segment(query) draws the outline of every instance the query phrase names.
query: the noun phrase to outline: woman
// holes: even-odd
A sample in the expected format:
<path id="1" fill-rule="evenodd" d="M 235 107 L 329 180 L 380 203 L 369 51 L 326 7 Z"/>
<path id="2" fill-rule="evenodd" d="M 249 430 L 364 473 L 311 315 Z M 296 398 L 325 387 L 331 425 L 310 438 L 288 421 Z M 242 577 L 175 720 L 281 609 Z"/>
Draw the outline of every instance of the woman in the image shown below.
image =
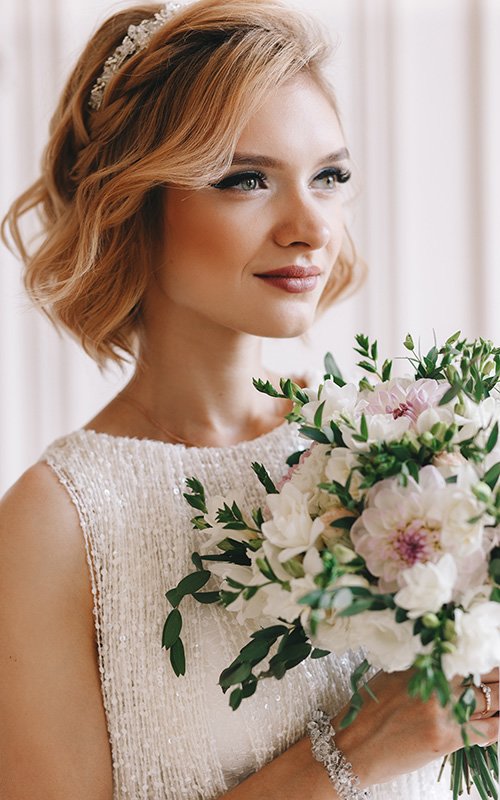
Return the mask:
<path id="1" fill-rule="evenodd" d="M 217 686 L 217 677 L 248 637 L 221 609 L 193 604 L 185 613 L 188 672 L 184 679 L 175 679 L 159 642 L 166 606 L 163 593 L 185 574 L 195 542 L 182 493 L 186 476 L 197 475 L 211 493 L 239 485 L 249 506 L 261 499 L 248 465 L 262 460 L 278 478 L 298 433 L 280 422 L 288 408 L 252 390 L 251 376 L 270 377 L 260 362 L 261 337 L 290 337 L 306 332 L 320 309 L 353 283 L 354 265 L 343 223 L 341 184 L 349 178 L 349 158 L 334 98 L 321 70 L 328 50 L 313 23 L 273 0 L 202 0 L 186 7 L 141 6 L 118 13 L 93 36 L 70 79 L 53 121 L 41 179 L 14 204 L 9 215 L 11 233 L 26 263 L 25 283 L 32 297 L 55 322 L 64 326 L 100 364 L 132 357 L 138 366 L 128 386 L 83 429 L 56 441 L 5 497 L 1 511 L 0 564 L 4 601 L 2 612 L 1 709 L 8 735 L 0 771 L 5 800 L 215 799 L 224 795 L 231 800 L 361 797 L 366 786 L 374 798 L 445 798 L 450 794 L 446 784 L 436 784 L 440 756 L 461 747 L 460 731 L 434 702 L 423 704 L 407 698 L 407 674 L 379 675 L 373 684 L 379 703 L 368 702 L 356 721 L 329 744 L 330 752 L 345 755 L 323 764 L 314 759 L 305 727 L 319 707 L 337 723 L 349 698 L 348 678 L 356 656 L 332 657 L 302 664 L 279 683 L 269 681 L 234 714 Z M 45 238 L 33 256 L 26 252 L 17 221 L 32 207 L 42 210 Z M 476 714 L 472 741 L 495 740 L 499 685 L 491 674 L 491 716 Z"/>

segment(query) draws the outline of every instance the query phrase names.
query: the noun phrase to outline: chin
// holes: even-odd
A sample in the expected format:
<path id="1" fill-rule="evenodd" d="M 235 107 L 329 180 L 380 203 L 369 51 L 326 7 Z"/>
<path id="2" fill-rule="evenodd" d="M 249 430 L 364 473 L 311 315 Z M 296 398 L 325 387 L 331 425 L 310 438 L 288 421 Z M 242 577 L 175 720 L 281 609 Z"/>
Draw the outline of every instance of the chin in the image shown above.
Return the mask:
<path id="1" fill-rule="evenodd" d="M 250 334 L 264 338 L 285 339 L 298 337 L 309 331 L 315 320 L 315 309 L 300 309 L 295 313 L 277 314 L 268 317 L 263 315 L 251 323 L 245 331 Z"/>

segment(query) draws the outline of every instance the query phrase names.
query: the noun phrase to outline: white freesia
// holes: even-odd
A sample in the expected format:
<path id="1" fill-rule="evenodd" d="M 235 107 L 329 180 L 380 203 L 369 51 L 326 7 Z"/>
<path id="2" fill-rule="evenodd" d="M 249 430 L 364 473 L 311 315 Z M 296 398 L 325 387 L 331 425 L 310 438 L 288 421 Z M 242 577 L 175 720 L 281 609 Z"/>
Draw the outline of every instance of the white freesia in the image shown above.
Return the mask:
<path id="1" fill-rule="evenodd" d="M 318 398 L 318 393 L 309 389 L 305 389 L 306 393 L 310 398 L 310 402 L 306 404 L 302 407 L 302 413 L 304 417 L 309 423 L 313 423 L 316 412 L 321 404 L 324 403 L 322 420 L 325 424 L 331 420 L 338 421 L 341 415 L 345 414 L 349 417 L 353 415 L 354 409 L 359 397 L 358 390 L 354 384 L 348 383 L 341 387 L 329 378 L 322 386 L 320 393 Z"/>
<path id="2" fill-rule="evenodd" d="M 401 439 L 411 426 L 411 420 L 405 416 L 395 418 L 391 415 L 385 414 L 378 414 L 370 417 L 366 417 L 366 422 L 368 430 L 368 437 L 367 441 L 359 441 L 353 437 L 358 435 L 360 431 L 360 416 L 355 426 L 356 430 L 352 430 L 347 424 L 339 424 L 346 446 L 355 452 L 361 452 L 369 450 L 371 444 L 384 441 L 391 442 Z"/>
<path id="3" fill-rule="evenodd" d="M 326 482 L 325 468 L 329 457 L 330 446 L 314 442 L 309 449 L 305 451 L 297 465 L 290 470 L 279 488 L 288 480 L 301 492 L 308 495 L 308 505 L 310 513 L 316 515 L 338 504 L 338 498 L 317 487 L 321 483 Z"/>
<path id="4" fill-rule="evenodd" d="M 446 676 L 450 681 L 455 675 L 465 676 L 472 674 L 478 675 L 487 673 L 494 668 L 500 666 L 500 603 L 487 601 L 476 605 L 465 611 L 457 608 L 454 613 L 455 617 L 456 643 L 454 652 L 443 656 L 442 663 Z"/>
<path id="5" fill-rule="evenodd" d="M 288 481 L 279 494 L 269 494 L 266 499 L 272 518 L 263 524 L 262 529 L 264 535 L 272 544 L 281 549 L 279 560 L 284 562 L 304 552 L 316 543 L 324 527 L 321 519 L 312 519 L 308 509 L 308 498 L 301 493 L 292 483 Z"/>
<path id="6" fill-rule="evenodd" d="M 419 637 L 413 634 L 413 622 L 409 621 L 396 623 L 393 610 L 388 609 L 380 611 L 372 611 L 351 618 L 351 627 L 350 634 L 351 646 L 363 647 L 367 654 L 367 658 L 373 666 L 388 672 L 404 670 L 411 667 L 416 657 L 423 650 L 422 645 Z"/>
<path id="7" fill-rule="evenodd" d="M 351 472 L 359 465 L 359 457 L 347 447 L 337 447 L 332 450 L 325 464 L 325 476 L 329 482 L 337 482 L 345 486 L 351 474 L 351 480 L 349 490 L 353 498 L 357 500 L 361 498 L 362 493 L 360 487 L 362 479 L 358 471 Z"/>
<path id="8" fill-rule="evenodd" d="M 500 400 L 492 396 L 486 398 L 478 403 L 475 402 L 468 397 L 463 396 L 459 414 L 457 414 L 457 421 L 460 426 L 460 429 L 455 438 L 455 442 L 461 442 L 478 435 L 478 443 L 482 445 L 486 442 L 488 436 L 495 423 L 500 420 Z"/>
<path id="9" fill-rule="evenodd" d="M 407 610 L 411 619 L 422 616 L 428 612 L 438 612 L 443 605 L 451 601 L 458 573 L 454 558 L 448 552 L 436 563 L 429 562 L 424 564 L 418 563 L 401 573 L 399 580 L 402 587 L 397 593 L 394 598 L 397 605 Z"/>
<path id="10" fill-rule="evenodd" d="M 241 492 L 235 492 L 233 491 L 224 496 L 220 495 L 216 495 L 208 496 L 205 501 L 207 510 L 205 518 L 211 527 L 206 529 L 203 533 L 205 537 L 200 547 L 202 553 L 208 553 L 213 551 L 214 546 L 229 536 L 234 539 L 240 541 L 244 541 L 248 540 L 249 533 L 247 530 L 239 531 L 226 529 L 223 524 L 218 522 L 216 518 L 219 510 L 223 509 L 224 505 L 231 507 L 234 503 L 241 508 L 243 498 Z"/>

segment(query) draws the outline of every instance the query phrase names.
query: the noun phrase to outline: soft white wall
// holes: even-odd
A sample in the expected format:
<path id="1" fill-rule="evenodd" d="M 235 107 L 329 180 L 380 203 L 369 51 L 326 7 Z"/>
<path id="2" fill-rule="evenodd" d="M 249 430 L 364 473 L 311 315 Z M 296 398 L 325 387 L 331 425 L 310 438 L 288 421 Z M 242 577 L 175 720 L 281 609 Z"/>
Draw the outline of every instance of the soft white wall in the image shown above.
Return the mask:
<path id="1" fill-rule="evenodd" d="M 500 112 L 498 78 L 500 71 L 500 2 L 493 0 L 289 0 L 294 4 L 320 16 L 339 44 L 331 73 L 342 108 L 347 136 L 360 174 L 360 193 L 352 212 L 356 242 L 371 267 L 367 283 L 357 296 L 331 310 L 316 327 L 309 352 L 299 342 L 268 344 L 267 359 L 281 371 L 319 365 L 323 351 L 332 349 L 347 369 L 352 362 L 350 348 L 354 333 L 361 330 L 377 337 L 390 353 L 401 353 L 400 343 L 408 328 L 430 343 L 433 327 L 441 338 L 455 329 L 500 340 L 497 302 L 500 292 L 500 227 L 497 221 L 500 204 Z M 51 439 L 85 422 L 123 383 L 118 373 L 104 378 L 73 343 L 61 340 L 44 320 L 27 307 L 20 288 L 18 263 L 2 248 L 0 258 L 0 492 L 7 487 Z M 0 133 L 0 207 L 3 213 L 12 197 L 35 177 L 51 111 L 67 73 L 86 38 L 99 20 L 124 3 L 90 0 L 21 0 L 2 9 L 4 35 L 0 44 L 0 87 L 2 118 Z"/>

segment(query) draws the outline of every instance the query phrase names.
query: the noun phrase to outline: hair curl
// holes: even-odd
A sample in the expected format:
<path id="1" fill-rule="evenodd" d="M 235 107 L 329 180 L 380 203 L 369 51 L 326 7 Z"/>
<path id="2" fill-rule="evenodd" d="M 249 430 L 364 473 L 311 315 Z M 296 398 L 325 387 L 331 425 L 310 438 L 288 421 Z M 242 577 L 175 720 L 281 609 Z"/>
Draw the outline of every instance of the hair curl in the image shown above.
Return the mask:
<path id="1" fill-rule="evenodd" d="M 90 92 L 108 57 L 121 42 L 128 27 L 152 16 L 162 6 L 145 4 L 119 12 L 105 22 L 89 42 L 68 81 L 50 125 L 50 138 L 43 157 L 41 177 L 13 203 L 2 224 L 2 237 L 7 241 L 7 227 L 24 265 L 24 284 L 31 298 L 57 326 L 64 326 L 102 367 L 109 360 L 119 362 L 136 357 L 142 302 L 151 271 L 152 246 L 159 234 L 164 185 L 195 189 L 217 181 L 227 171 L 243 128 L 272 91 L 304 70 L 324 89 L 336 109 L 335 97 L 322 72 L 330 48 L 315 23 L 277 0 L 202 0 L 177 12 L 153 37 L 145 50 L 128 59 L 107 86 L 101 108 L 95 112 L 88 107 Z M 354 285 L 357 259 L 349 237 L 320 300 L 322 309 Z M 20 224 L 21 217 L 36 209 L 42 222 L 42 240 L 30 254 Z"/>

